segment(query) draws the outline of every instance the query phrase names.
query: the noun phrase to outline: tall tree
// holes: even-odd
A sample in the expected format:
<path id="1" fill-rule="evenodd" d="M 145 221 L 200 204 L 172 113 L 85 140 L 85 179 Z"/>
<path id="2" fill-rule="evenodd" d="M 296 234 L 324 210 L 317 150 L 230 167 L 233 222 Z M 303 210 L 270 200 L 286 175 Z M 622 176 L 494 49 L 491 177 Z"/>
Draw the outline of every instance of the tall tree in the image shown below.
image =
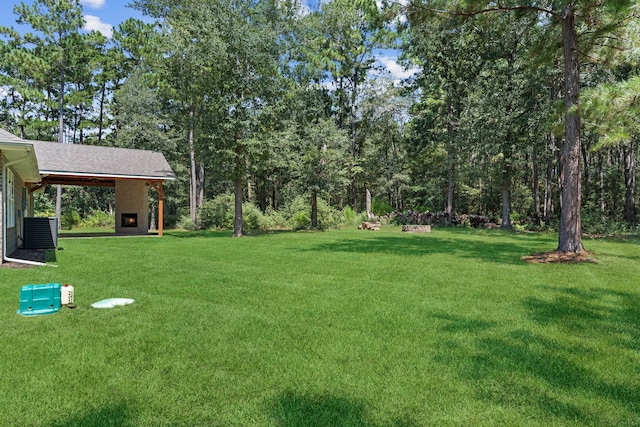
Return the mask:
<path id="1" fill-rule="evenodd" d="M 540 17 L 539 22 L 550 26 L 550 31 L 555 31 L 554 26 L 560 26 L 560 35 L 557 41 L 561 41 L 564 63 L 564 120 L 565 134 L 563 152 L 563 164 L 562 207 L 557 251 L 563 252 L 579 252 L 583 250 L 581 235 L 581 189 L 580 160 L 581 156 L 579 98 L 580 89 L 579 68 L 579 53 L 586 53 L 590 43 L 598 38 L 611 32 L 620 25 L 632 2 L 630 0 L 597 2 L 578 0 L 567 0 L 551 2 L 519 1 L 506 4 L 473 0 L 468 2 L 449 2 L 444 5 L 428 0 L 415 0 L 410 7 L 410 17 L 425 13 L 448 14 L 469 17 L 493 12 L 516 11 L 535 14 Z M 579 50 L 578 28 L 584 29 L 582 43 Z"/>
<path id="2" fill-rule="evenodd" d="M 318 228 L 318 194 L 329 194 L 337 188 L 344 187 L 348 181 L 347 175 L 348 165 L 345 161 L 347 151 L 345 143 L 348 139 L 344 129 L 340 129 L 332 120 L 320 120 L 307 126 L 301 133 L 302 149 L 301 183 L 304 190 L 310 192 L 311 202 L 311 228 Z"/>
<path id="3" fill-rule="evenodd" d="M 253 145 L 258 140 L 252 137 L 258 128 L 262 109 L 272 101 L 274 93 L 280 88 L 278 82 L 279 63 L 281 55 L 279 40 L 282 9 L 277 2 L 269 0 L 211 0 L 203 1 L 183 0 L 169 4 L 164 0 L 136 0 L 132 3 L 143 11 L 164 20 L 170 32 L 184 38 L 183 48 L 187 41 L 196 47 L 188 52 L 172 50 L 167 52 L 168 60 L 176 59 L 177 63 L 194 49 L 200 57 L 189 56 L 188 68 L 179 72 L 184 84 L 179 88 L 194 88 L 190 82 L 194 76 L 198 78 L 197 90 L 188 90 L 187 95 L 199 95 L 199 99 L 192 98 L 188 103 L 190 111 L 199 111 L 204 128 L 202 138 L 204 148 L 233 182 L 235 203 L 234 236 L 243 236 L 242 207 L 245 181 Z"/>
<path id="4" fill-rule="evenodd" d="M 36 0 L 31 4 L 22 3 L 14 7 L 14 12 L 17 16 L 16 23 L 30 26 L 34 31 L 23 35 L 21 46 L 34 46 L 30 53 L 34 59 L 33 63 L 46 68 L 57 81 L 58 117 L 58 142 L 64 142 L 64 134 L 65 128 L 64 115 L 66 80 L 71 64 L 70 57 L 78 42 L 78 33 L 84 24 L 82 16 L 82 8 L 78 0 Z M 56 214 L 59 219 L 61 215 L 62 187 L 58 186 L 56 200 Z M 47 61 L 42 60 L 46 57 Z"/>
<path id="5" fill-rule="evenodd" d="M 486 57 L 484 40 L 481 27 L 470 20 L 464 20 L 454 16 L 437 16 L 431 20 L 428 15 L 413 16 L 409 34 L 405 48 L 406 56 L 423 68 L 416 80 L 417 89 L 422 93 L 422 100 L 414 106 L 413 134 L 411 148 L 415 156 L 419 156 L 426 151 L 436 153 L 444 151 L 444 155 L 438 158 L 439 168 L 438 175 L 446 177 L 443 186 L 445 190 L 444 199 L 444 208 L 449 221 L 456 208 L 455 203 L 456 187 L 459 182 L 461 152 L 468 137 L 467 132 L 462 124 L 462 117 L 466 101 L 471 89 L 471 82 L 477 79 Z M 436 209 L 442 209 L 440 204 Z"/>
<path id="6" fill-rule="evenodd" d="M 361 87 L 375 61 L 375 49 L 381 47 L 386 35 L 383 16 L 376 2 L 372 0 L 332 0 L 323 4 L 320 9 L 306 18 L 309 34 L 306 39 L 304 60 L 317 69 L 323 70 L 330 79 L 335 88 L 337 122 L 340 127 L 348 129 L 350 134 L 351 180 L 350 202 L 356 209 L 358 200 L 357 183 L 358 176 L 361 171 L 357 133 L 357 107 L 361 97 Z"/>

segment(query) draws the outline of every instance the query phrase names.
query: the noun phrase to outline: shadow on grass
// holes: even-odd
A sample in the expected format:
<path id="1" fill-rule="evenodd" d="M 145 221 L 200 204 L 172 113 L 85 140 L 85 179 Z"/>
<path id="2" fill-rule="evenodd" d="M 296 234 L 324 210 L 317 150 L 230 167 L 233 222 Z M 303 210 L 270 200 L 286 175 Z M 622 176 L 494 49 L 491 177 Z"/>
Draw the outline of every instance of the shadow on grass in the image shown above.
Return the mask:
<path id="1" fill-rule="evenodd" d="M 172 230 L 170 231 L 165 231 L 164 236 L 175 238 L 230 238 L 234 232 L 227 230 L 209 230 L 187 231 L 179 230 L 181 231 Z"/>
<path id="2" fill-rule="evenodd" d="M 198 230 L 192 231 L 178 230 L 171 230 L 169 231 L 165 231 L 165 235 L 178 238 L 210 238 L 233 237 L 233 230 Z M 298 232 L 290 230 L 248 230 L 250 231 L 245 231 L 242 237 L 257 237 L 281 234 L 294 234 Z"/>
<path id="3" fill-rule="evenodd" d="M 631 364 L 630 360 L 620 361 L 620 366 L 608 366 L 606 360 L 617 350 L 637 352 L 640 348 L 640 301 L 639 295 L 598 288 L 585 290 L 548 287 L 549 298 L 529 298 L 523 301 L 529 317 L 544 329 L 527 330 L 520 328 L 504 331 L 505 326 L 472 317 L 445 315 L 436 315 L 442 335 L 438 361 L 453 366 L 460 377 L 475 388 L 478 398 L 506 407 L 535 414 L 554 417 L 561 422 L 577 423 L 581 425 L 624 425 L 640 419 L 640 406 L 638 400 L 640 385 L 632 380 L 640 374 L 637 369 L 626 369 L 624 364 Z M 553 332 L 554 336 L 546 336 L 544 328 L 553 326 L 554 330 L 565 331 L 566 341 Z M 592 364 L 581 361 L 591 359 L 606 361 Z M 627 413 L 619 413 L 618 408 L 625 408 Z M 600 403 L 594 404 L 593 399 L 598 399 Z M 608 367 L 598 370 L 599 365 Z"/>
<path id="4" fill-rule="evenodd" d="M 337 252 L 347 252 L 367 254 L 375 253 L 408 256 L 443 255 L 465 258 L 488 262 L 523 265 L 524 261 L 520 258 L 541 249 L 540 240 L 534 240 L 528 237 L 521 238 L 520 235 L 507 235 L 502 233 L 495 236 L 485 236 L 474 234 L 468 235 L 457 233 L 449 237 L 445 236 L 425 235 L 379 236 L 357 239 L 344 239 L 336 242 L 319 244 L 310 250 Z"/>
<path id="5" fill-rule="evenodd" d="M 416 423 L 406 420 L 395 420 L 386 424 L 382 424 L 369 420 L 367 407 L 363 404 L 346 398 L 324 395 L 303 395 L 292 392 L 286 392 L 272 404 L 271 412 L 276 425 L 280 427 L 325 427 L 329 426 L 336 427 L 346 426 L 353 427 L 380 427 L 384 426 L 415 427 Z"/>
<path id="6" fill-rule="evenodd" d="M 552 287 L 544 288 L 552 294 L 551 298 L 545 299 L 532 297 L 525 300 L 524 305 L 529 310 L 531 319 L 542 325 L 554 324 L 572 333 L 588 336 L 607 336 L 615 339 L 610 340 L 625 348 L 640 352 L 640 295 L 631 293 L 614 291 L 609 289 L 599 288 L 583 289 Z"/>
<path id="7" fill-rule="evenodd" d="M 50 424 L 50 427 L 134 427 L 136 424 L 134 419 L 132 419 L 130 411 L 126 404 L 116 404 L 75 416 L 67 420 L 57 422 Z"/>

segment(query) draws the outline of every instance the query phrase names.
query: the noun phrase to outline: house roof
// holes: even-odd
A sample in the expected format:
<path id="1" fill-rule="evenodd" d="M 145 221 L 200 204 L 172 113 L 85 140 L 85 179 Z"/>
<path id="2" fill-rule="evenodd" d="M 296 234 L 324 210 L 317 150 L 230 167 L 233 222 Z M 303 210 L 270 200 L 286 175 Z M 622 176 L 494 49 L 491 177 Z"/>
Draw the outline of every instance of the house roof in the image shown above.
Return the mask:
<path id="1" fill-rule="evenodd" d="M 0 130 L 0 152 L 6 159 L 8 163 L 11 163 L 11 167 L 24 181 L 40 181 L 40 176 L 36 156 L 34 150 L 33 145 L 1 129 Z"/>
<path id="2" fill-rule="evenodd" d="M 42 178 L 31 182 L 37 182 L 79 184 L 87 185 L 91 180 L 112 181 L 116 179 L 142 179 L 154 181 L 175 179 L 175 175 L 162 153 L 145 150 L 128 149 L 122 148 L 26 140 L 21 139 L 0 128 L 0 142 L 4 141 L 15 144 L 31 145 L 35 152 L 39 172 Z"/>

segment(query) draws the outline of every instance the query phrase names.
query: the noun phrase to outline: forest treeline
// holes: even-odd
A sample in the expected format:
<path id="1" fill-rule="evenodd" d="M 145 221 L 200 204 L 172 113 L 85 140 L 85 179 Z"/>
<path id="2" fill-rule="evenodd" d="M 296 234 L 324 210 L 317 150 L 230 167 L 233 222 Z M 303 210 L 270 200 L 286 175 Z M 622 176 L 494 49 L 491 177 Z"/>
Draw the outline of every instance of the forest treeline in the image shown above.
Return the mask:
<path id="1" fill-rule="evenodd" d="M 374 215 L 403 211 L 482 215 L 498 218 L 502 227 L 522 226 L 560 230 L 559 250 L 581 251 L 581 231 L 606 231 L 637 225 L 636 173 L 638 122 L 638 13 L 636 1 L 585 2 L 580 0 L 491 2 L 417 0 L 399 3 L 370 0 L 329 0 L 312 9 L 294 0 L 132 0 L 131 5 L 148 17 L 144 20 L 128 19 L 115 28 L 111 37 L 83 30 L 82 8 L 78 0 L 36 0 L 14 7 L 15 21 L 29 32 L 0 27 L 0 124 L 23 138 L 155 150 L 165 154 L 178 179 L 166 185 L 165 218 L 169 225 L 206 226 L 220 206 L 233 207 L 234 234 L 241 236 L 247 209 L 273 215 L 299 208 L 308 211 L 308 227 L 317 227 L 323 213 L 343 210 L 364 212 L 369 191 Z M 69 187 L 61 195 L 63 208 L 81 214 L 112 209 L 114 195 L 104 189 Z M 379 67 L 389 49 L 399 53 L 403 65 L 418 71 L 400 82 Z M 37 199 L 42 209 L 55 209 L 55 189 L 49 189 Z"/>

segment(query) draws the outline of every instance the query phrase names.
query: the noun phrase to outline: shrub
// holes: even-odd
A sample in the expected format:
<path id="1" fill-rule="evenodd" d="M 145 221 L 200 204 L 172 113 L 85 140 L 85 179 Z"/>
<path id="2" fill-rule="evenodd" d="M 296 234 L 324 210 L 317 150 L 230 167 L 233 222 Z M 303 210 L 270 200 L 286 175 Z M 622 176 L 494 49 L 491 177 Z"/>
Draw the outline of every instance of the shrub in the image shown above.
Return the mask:
<path id="1" fill-rule="evenodd" d="M 307 229 L 311 227 L 311 206 L 309 194 L 302 196 L 297 196 L 283 211 L 284 216 L 288 221 L 289 227 L 295 230 Z M 318 229 L 324 230 L 332 228 L 336 228 L 346 221 L 344 211 L 339 211 L 326 203 L 325 199 L 317 198 L 318 220 Z M 347 211 L 346 215 L 351 217 L 351 213 Z M 355 212 L 352 217 L 355 218 Z"/>
<path id="2" fill-rule="evenodd" d="M 234 195 L 223 194 L 215 197 L 214 199 L 205 201 L 202 206 L 198 209 L 197 215 L 198 219 L 197 222 L 199 227 L 206 229 L 210 228 L 225 229 L 233 229 L 234 217 Z"/>
<path id="3" fill-rule="evenodd" d="M 61 222 L 61 226 L 63 229 L 70 230 L 79 225 L 81 220 L 80 216 L 78 212 L 74 210 L 66 210 L 62 215 Z"/>
<path id="4" fill-rule="evenodd" d="M 373 214 L 377 216 L 383 216 L 388 214 L 394 211 L 394 208 L 390 206 L 387 202 L 374 198 L 372 201 L 372 205 L 371 209 Z"/>
<path id="5" fill-rule="evenodd" d="M 342 216 L 341 223 L 346 226 L 353 225 L 355 222 L 357 214 L 351 207 L 347 205 L 343 208 L 342 212 Z"/>
<path id="6" fill-rule="evenodd" d="M 257 230 L 264 229 L 267 222 L 264 216 L 258 207 L 257 207 L 252 203 L 246 201 L 243 205 L 243 226 L 244 230 Z"/>
<path id="7" fill-rule="evenodd" d="M 274 210 L 273 208 L 267 208 L 267 210 L 263 216 L 264 223 L 262 227 L 266 230 L 281 230 L 290 229 L 289 225 L 283 213 L 284 212 Z"/>
<path id="8" fill-rule="evenodd" d="M 311 221 L 309 212 L 301 211 L 296 212 L 291 220 L 291 226 L 294 230 L 298 230 L 307 229 L 311 227 Z"/>
<path id="9" fill-rule="evenodd" d="M 219 229 L 233 229 L 234 225 L 235 209 L 234 196 L 229 194 L 222 194 L 211 200 L 206 201 L 198 210 L 197 215 L 198 218 L 197 223 L 198 227 L 206 229 L 212 228 Z M 258 230 L 266 227 L 268 222 L 264 215 L 253 203 L 245 202 L 243 205 L 243 228 L 246 230 Z M 182 221 L 183 228 L 189 228 L 190 220 L 187 216 L 186 221 Z"/>
<path id="10" fill-rule="evenodd" d="M 115 223 L 115 217 L 113 213 L 104 212 L 99 210 L 92 212 L 85 218 L 80 222 L 79 227 L 96 228 L 112 228 Z"/>

